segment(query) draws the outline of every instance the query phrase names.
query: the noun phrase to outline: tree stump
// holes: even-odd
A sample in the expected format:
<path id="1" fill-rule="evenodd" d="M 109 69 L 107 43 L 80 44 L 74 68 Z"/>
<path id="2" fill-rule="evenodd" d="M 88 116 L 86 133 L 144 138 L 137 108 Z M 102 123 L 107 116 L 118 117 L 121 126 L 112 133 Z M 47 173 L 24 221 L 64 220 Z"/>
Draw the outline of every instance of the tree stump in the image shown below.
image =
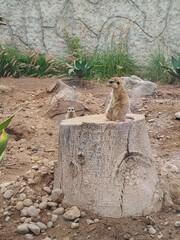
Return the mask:
<path id="1" fill-rule="evenodd" d="M 159 186 L 159 182 L 153 159 L 148 135 L 146 127 L 146 123 L 143 115 L 135 114 L 128 114 L 134 117 L 134 120 L 126 120 L 126 122 L 119 122 L 107 121 L 104 114 L 74 118 L 62 121 L 60 125 L 60 142 L 59 163 L 55 177 L 55 187 L 61 187 L 64 193 L 66 204 L 75 205 L 83 209 L 89 210 L 102 216 L 106 217 L 141 216 L 160 210 L 162 202 L 162 192 Z"/>

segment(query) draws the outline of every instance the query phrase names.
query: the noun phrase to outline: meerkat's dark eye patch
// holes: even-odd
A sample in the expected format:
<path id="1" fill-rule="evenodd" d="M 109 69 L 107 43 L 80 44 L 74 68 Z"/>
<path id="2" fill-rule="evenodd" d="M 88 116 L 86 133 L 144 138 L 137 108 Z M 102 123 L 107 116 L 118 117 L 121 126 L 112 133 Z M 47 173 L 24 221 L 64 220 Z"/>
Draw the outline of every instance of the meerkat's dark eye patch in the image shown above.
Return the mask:
<path id="1" fill-rule="evenodd" d="M 117 85 L 120 85 L 120 83 L 121 82 L 117 81 Z"/>
<path id="2" fill-rule="evenodd" d="M 109 81 L 110 84 L 113 84 L 115 82 L 113 81 Z"/>

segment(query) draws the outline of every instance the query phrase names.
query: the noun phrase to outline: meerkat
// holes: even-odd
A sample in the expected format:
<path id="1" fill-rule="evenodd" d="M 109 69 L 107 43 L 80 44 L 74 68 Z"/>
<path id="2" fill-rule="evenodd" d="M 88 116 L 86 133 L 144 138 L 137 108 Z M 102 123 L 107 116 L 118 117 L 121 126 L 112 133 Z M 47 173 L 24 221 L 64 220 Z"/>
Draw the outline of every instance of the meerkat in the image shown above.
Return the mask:
<path id="1" fill-rule="evenodd" d="M 75 112 L 75 108 L 73 107 L 68 107 L 66 116 L 66 120 L 67 119 L 78 117 L 77 116 Z"/>
<path id="2" fill-rule="evenodd" d="M 109 104 L 105 113 L 107 119 L 113 121 L 125 121 L 126 117 L 126 115 L 130 107 L 130 104 L 128 95 L 123 85 L 121 78 L 117 77 L 114 77 L 109 80 L 109 82 L 105 85 L 113 88 L 111 99 Z"/>

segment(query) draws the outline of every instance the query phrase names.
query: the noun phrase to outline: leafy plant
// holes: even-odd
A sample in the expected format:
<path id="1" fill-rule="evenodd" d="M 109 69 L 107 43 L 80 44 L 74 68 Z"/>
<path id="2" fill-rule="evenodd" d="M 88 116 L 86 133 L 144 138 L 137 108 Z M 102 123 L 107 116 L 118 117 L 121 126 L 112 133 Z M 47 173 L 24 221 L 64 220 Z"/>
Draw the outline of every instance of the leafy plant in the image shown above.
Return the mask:
<path id="1" fill-rule="evenodd" d="M 74 65 L 72 67 L 71 65 L 67 63 L 68 68 L 69 66 L 69 72 L 68 70 L 69 75 L 74 74 L 79 78 L 81 78 L 85 76 L 89 76 L 88 75 L 90 72 L 91 67 L 89 63 L 86 62 L 86 60 L 82 61 L 81 60 L 79 61 L 75 60 L 77 61 L 74 61 Z"/>
<path id="2" fill-rule="evenodd" d="M 146 65 L 144 76 L 142 77 L 144 77 L 151 81 L 156 82 L 160 82 L 165 83 L 167 82 L 172 83 L 174 80 L 174 78 L 165 72 L 163 68 L 162 69 L 162 65 L 167 65 L 168 63 L 168 61 L 166 60 L 164 52 L 159 49 L 159 50 L 150 55 L 150 59 L 147 66 Z"/>
<path id="3" fill-rule="evenodd" d="M 14 114 L 9 118 L 3 122 L 1 123 L 0 124 L 0 164 L 2 163 L 4 156 L 5 149 L 7 145 L 9 137 L 7 133 L 6 134 L 5 130 L 8 126 L 11 121 L 15 115 L 16 113 Z"/>
<path id="4" fill-rule="evenodd" d="M 162 68 L 165 68 L 169 74 L 170 74 L 174 77 L 179 79 L 180 82 L 180 55 L 177 60 L 176 58 L 172 56 L 171 62 L 172 66 L 172 68 L 165 66 L 162 64 L 161 63 Z"/>

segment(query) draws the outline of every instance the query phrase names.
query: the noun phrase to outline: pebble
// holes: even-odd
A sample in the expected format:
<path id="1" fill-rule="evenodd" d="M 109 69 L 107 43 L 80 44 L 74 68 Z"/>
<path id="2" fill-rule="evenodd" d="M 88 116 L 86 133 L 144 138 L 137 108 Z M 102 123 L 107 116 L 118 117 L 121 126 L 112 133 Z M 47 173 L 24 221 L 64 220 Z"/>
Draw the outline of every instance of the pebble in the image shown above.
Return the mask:
<path id="1" fill-rule="evenodd" d="M 24 237 L 25 240 L 34 240 L 34 236 L 31 234 L 25 234 Z"/>
<path id="2" fill-rule="evenodd" d="M 49 194 L 51 194 L 51 189 L 48 187 L 43 187 L 43 190 Z"/>
<path id="3" fill-rule="evenodd" d="M 40 229 L 36 224 L 30 223 L 29 225 L 28 223 L 28 227 L 35 235 L 39 235 L 40 233 Z"/>
<path id="4" fill-rule="evenodd" d="M 180 112 L 176 112 L 174 116 L 175 116 L 176 119 L 180 120 Z"/>
<path id="5" fill-rule="evenodd" d="M 36 192 L 32 189 L 30 187 L 27 191 L 27 194 L 32 195 L 36 194 L 34 193 Z"/>
<path id="6" fill-rule="evenodd" d="M 7 222 L 10 220 L 10 216 L 6 216 L 5 219 L 6 223 Z"/>
<path id="7" fill-rule="evenodd" d="M 51 220 L 52 222 L 56 222 L 58 218 L 58 216 L 54 214 L 52 214 Z"/>
<path id="8" fill-rule="evenodd" d="M 180 221 L 176 221 L 175 224 L 176 229 L 177 228 L 180 227 Z"/>
<path id="9" fill-rule="evenodd" d="M 156 234 L 156 231 L 152 226 L 148 228 L 148 230 L 149 234 L 153 235 Z"/>
<path id="10" fill-rule="evenodd" d="M 42 210 L 47 208 L 47 202 L 43 202 L 39 204 L 39 208 L 42 209 Z"/>
<path id="11" fill-rule="evenodd" d="M 94 219 L 94 223 L 96 223 L 100 221 L 99 219 Z"/>
<path id="12" fill-rule="evenodd" d="M 86 215 L 86 213 L 85 212 L 81 212 L 81 215 L 80 215 L 83 219 Z"/>
<path id="13" fill-rule="evenodd" d="M 26 207 L 22 209 L 21 212 L 20 216 L 24 217 L 28 216 L 28 208 Z"/>
<path id="14" fill-rule="evenodd" d="M 59 202 L 57 203 L 61 202 L 64 197 L 64 193 L 63 193 L 62 189 L 58 188 L 60 189 L 56 189 L 52 190 L 51 196 L 53 201 L 55 202 Z"/>
<path id="15" fill-rule="evenodd" d="M 80 217 L 80 210 L 75 206 L 72 207 L 64 213 L 63 217 L 67 220 L 73 220 L 79 217 Z"/>
<path id="16" fill-rule="evenodd" d="M 25 199 L 23 202 L 24 206 L 28 207 L 32 205 L 33 203 L 31 199 Z"/>
<path id="17" fill-rule="evenodd" d="M 51 221 L 50 220 L 47 224 L 47 227 L 50 228 L 53 226 L 53 222 Z"/>
<path id="18" fill-rule="evenodd" d="M 89 225 L 94 223 L 94 221 L 90 219 L 86 219 L 86 223 Z"/>
<path id="19" fill-rule="evenodd" d="M 40 222 L 37 222 L 36 225 L 40 228 L 41 232 L 42 230 L 46 230 L 47 228 L 47 227 L 44 223 Z"/>
<path id="20" fill-rule="evenodd" d="M 22 224 L 18 226 L 17 229 L 20 234 L 25 234 L 29 232 L 28 224 Z"/>
<path id="21" fill-rule="evenodd" d="M 71 225 L 71 229 L 77 229 L 79 227 L 79 223 L 72 222 Z"/>
<path id="22" fill-rule="evenodd" d="M 36 207 L 32 206 L 29 207 L 27 212 L 30 217 L 37 217 L 39 214 L 39 212 Z"/>
<path id="23" fill-rule="evenodd" d="M 53 240 L 51 238 L 47 237 L 43 240 Z"/>
<path id="24" fill-rule="evenodd" d="M 62 215 L 64 212 L 64 208 L 62 207 L 60 207 L 56 209 L 53 211 L 53 214 Z"/>
<path id="25" fill-rule="evenodd" d="M 53 202 L 47 202 L 47 206 L 52 207 L 56 207 L 57 205 L 57 203 Z"/>
<path id="26" fill-rule="evenodd" d="M 6 190 L 3 195 L 3 196 L 5 199 L 9 199 L 13 196 L 14 192 L 13 190 Z"/>
<path id="27" fill-rule="evenodd" d="M 20 211 L 22 210 L 24 206 L 22 202 L 20 201 L 16 203 L 16 208 L 19 212 Z"/>

